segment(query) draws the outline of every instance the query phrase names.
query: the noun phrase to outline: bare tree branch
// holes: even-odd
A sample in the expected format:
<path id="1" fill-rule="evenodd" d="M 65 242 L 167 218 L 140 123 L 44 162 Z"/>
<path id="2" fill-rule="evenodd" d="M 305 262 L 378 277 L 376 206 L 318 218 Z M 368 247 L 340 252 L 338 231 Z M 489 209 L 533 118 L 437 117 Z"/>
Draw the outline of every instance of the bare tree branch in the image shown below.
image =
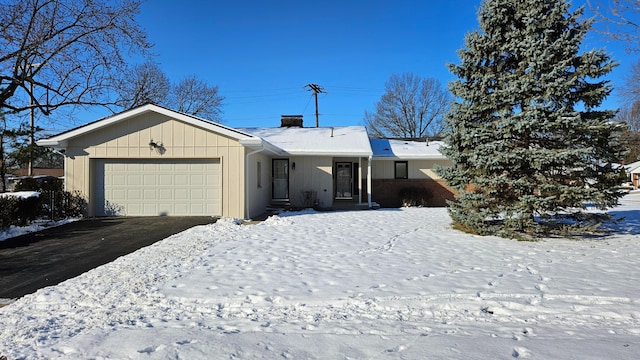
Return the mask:
<path id="1" fill-rule="evenodd" d="M 141 0 L 10 0 L 0 7 L 0 111 L 16 114 L 35 107 L 45 114 L 59 107 L 70 105 L 99 105 L 108 107 L 116 102 L 110 98 L 112 90 L 120 83 L 119 79 L 126 74 L 128 56 L 133 52 L 148 56 L 151 45 L 134 18 L 140 9 Z"/>
<path id="2" fill-rule="evenodd" d="M 628 52 L 636 52 L 640 51 L 640 0 L 611 0 L 607 1 L 601 0 L 587 0 L 589 8 L 596 16 L 597 20 L 604 25 L 604 29 L 599 29 L 599 31 L 612 39 L 628 43 L 626 47 Z"/>
<path id="3" fill-rule="evenodd" d="M 224 97 L 220 95 L 217 86 L 210 86 L 203 81 L 198 79 L 194 74 L 187 77 L 173 87 L 172 99 L 171 101 L 172 105 L 177 111 L 205 118 L 214 121 L 221 121 L 222 108 Z"/>
<path id="4" fill-rule="evenodd" d="M 149 103 L 162 104 L 166 102 L 171 90 L 171 82 L 164 72 L 154 62 L 146 62 L 146 63 L 134 66 L 128 77 L 122 80 L 118 90 L 120 98 L 117 103 L 125 109 L 129 109 Z"/>
<path id="5" fill-rule="evenodd" d="M 412 138 L 421 138 L 438 135 L 443 129 L 443 117 L 452 101 L 448 92 L 443 88 L 438 80 L 433 78 L 422 79 L 418 76 L 411 73 L 393 74 L 385 84 L 385 93 L 377 104 L 375 113 L 365 112 L 364 122 L 370 134 L 377 137 Z"/>

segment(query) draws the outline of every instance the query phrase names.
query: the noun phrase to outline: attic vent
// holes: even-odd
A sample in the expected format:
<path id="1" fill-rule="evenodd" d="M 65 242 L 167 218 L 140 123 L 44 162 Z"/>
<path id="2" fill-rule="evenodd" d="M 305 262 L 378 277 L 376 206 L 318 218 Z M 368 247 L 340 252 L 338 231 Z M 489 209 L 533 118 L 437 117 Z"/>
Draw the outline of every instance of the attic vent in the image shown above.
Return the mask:
<path id="1" fill-rule="evenodd" d="M 303 127 L 303 115 L 281 115 L 281 127 Z"/>

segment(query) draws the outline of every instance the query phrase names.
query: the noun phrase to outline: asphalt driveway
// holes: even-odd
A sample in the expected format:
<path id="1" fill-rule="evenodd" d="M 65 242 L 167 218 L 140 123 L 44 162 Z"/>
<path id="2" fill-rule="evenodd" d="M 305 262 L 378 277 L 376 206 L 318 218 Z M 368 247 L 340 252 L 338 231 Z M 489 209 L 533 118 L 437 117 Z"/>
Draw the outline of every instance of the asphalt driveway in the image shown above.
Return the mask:
<path id="1" fill-rule="evenodd" d="M 6 240 L 0 242 L 0 299 L 11 299 L 20 297 L 45 287 L 57 284 L 99 266 L 110 262 L 121 256 L 128 254 L 177 233 L 197 225 L 207 224 L 215 222 L 215 218 L 209 217 L 119 217 L 115 218 L 95 218 L 87 219 Z"/>

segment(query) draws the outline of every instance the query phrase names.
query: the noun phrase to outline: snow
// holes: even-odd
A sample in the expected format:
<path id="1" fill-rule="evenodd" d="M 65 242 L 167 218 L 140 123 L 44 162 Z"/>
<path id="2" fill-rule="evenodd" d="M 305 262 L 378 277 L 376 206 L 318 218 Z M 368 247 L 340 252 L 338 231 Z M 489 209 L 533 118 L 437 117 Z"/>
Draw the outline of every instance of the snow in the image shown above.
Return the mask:
<path id="1" fill-rule="evenodd" d="M 39 192 L 33 191 L 20 191 L 16 192 L 10 192 L 0 193 L 0 197 L 14 197 L 23 199 L 35 197 L 39 197 Z"/>
<path id="2" fill-rule="evenodd" d="M 640 238 L 640 193 L 627 195 L 615 212 L 626 217 L 611 235 L 578 240 L 556 239 L 528 242 L 464 234 L 451 229 L 445 208 L 410 208 L 352 212 L 298 212 L 274 216 L 257 225 L 239 225 L 235 219 L 222 219 L 215 224 L 192 228 L 63 283 L 26 296 L 0 309 L 0 354 L 12 359 L 151 359 L 268 358 L 321 359 L 328 358 L 359 359 L 387 358 L 428 359 L 636 359 L 640 357 Z"/>
<path id="3" fill-rule="evenodd" d="M 289 127 L 267 128 L 242 128 L 238 130 L 261 138 L 291 155 L 320 155 L 341 156 L 368 156 L 372 154 L 371 148 L 366 128 L 362 126 L 343 126 L 339 127 L 325 127 L 311 128 Z"/>
<path id="4" fill-rule="evenodd" d="M 47 228 L 58 226 L 71 222 L 79 220 L 79 218 L 71 218 L 67 219 L 55 221 L 45 220 L 39 220 L 31 222 L 28 226 L 20 227 L 22 226 L 11 226 L 5 229 L 0 229 L 0 241 L 2 241 L 19 236 L 29 233 L 40 231 Z"/>
<path id="5" fill-rule="evenodd" d="M 444 146 L 444 142 L 438 141 L 423 142 L 402 140 L 382 139 L 370 139 L 374 159 L 388 158 L 395 159 L 448 159 L 439 150 Z"/>

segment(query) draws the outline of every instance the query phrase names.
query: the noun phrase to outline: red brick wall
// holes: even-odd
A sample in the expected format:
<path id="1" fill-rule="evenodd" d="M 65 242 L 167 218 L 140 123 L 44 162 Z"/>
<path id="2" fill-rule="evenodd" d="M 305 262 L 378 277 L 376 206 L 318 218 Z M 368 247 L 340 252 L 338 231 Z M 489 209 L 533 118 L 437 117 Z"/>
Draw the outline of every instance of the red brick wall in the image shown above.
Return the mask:
<path id="1" fill-rule="evenodd" d="M 445 185 L 444 180 L 424 179 L 372 179 L 372 201 L 376 202 L 382 207 L 402 207 L 402 193 L 405 193 L 408 188 L 414 191 L 425 195 L 426 202 L 426 206 L 441 207 L 446 205 L 446 200 L 454 200 L 454 191 Z"/>

